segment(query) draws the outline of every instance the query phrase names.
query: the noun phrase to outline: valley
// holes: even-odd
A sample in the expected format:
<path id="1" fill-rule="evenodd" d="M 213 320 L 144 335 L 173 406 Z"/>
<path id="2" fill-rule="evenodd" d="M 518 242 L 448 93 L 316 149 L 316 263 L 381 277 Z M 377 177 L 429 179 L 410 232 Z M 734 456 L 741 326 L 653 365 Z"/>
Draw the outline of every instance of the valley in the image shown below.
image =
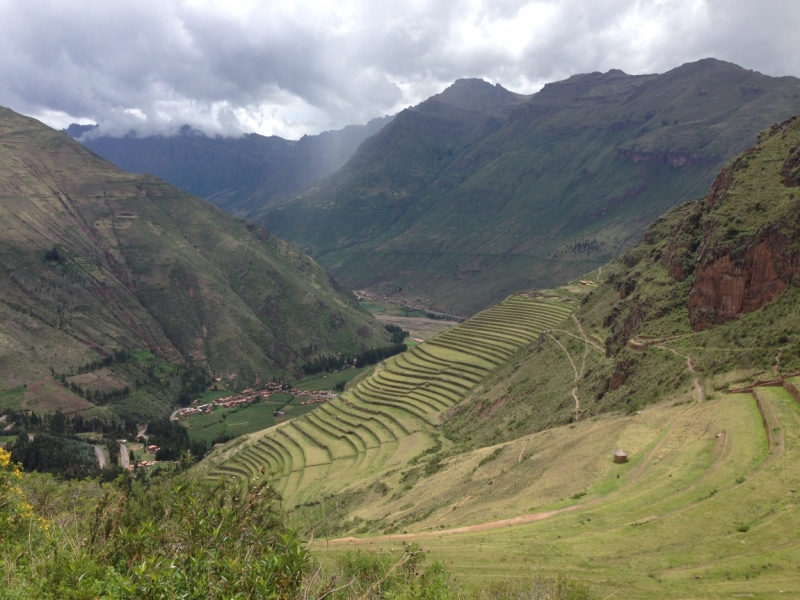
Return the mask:
<path id="1" fill-rule="evenodd" d="M 0 512 L 3 580 L 20 597 L 47 582 L 54 589 L 80 590 L 78 597 L 269 597 L 343 600 L 401 598 L 500 600 L 551 597 L 513 592 L 513 584 L 562 588 L 557 598 L 764 598 L 800 596 L 800 332 L 800 118 L 800 79 L 771 77 L 710 58 L 658 75 L 628 75 L 619 70 L 575 75 L 527 96 L 475 79 L 463 80 L 387 121 L 294 143 L 272 138 L 212 139 L 186 129 L 179 139 L 121 138 L 101 143 L 143 163 L 181 154 L 192 168 L 182 174 L 240 219 L 151 175 L 125 173 L 64 134 L 0 107 Z"/>
<path id="2" fill-rule="evenodd" d="M 311 255 L 351 289 L 402 289 L 404 297 L 430 299 L 429 309 L 468 317 L 521 289 L 552 288 L 592 271 L 633 247 L 655 219 L 672 207 L 703 196 L 723 164 L 753 144 L 759 131 L 800 112 L 800 79 L 790 77 L 773 78 L 721 61 L 706 58 L 659 74 L 630 76 L 619 70 L 581 74 L 548 85 L 527 97 L 479 80 L 458 80 L 443 92 L 399 113 L 393 121 L 363 143 L 344 166 L 306 190 L 254 212 L 251 217 Z"/>

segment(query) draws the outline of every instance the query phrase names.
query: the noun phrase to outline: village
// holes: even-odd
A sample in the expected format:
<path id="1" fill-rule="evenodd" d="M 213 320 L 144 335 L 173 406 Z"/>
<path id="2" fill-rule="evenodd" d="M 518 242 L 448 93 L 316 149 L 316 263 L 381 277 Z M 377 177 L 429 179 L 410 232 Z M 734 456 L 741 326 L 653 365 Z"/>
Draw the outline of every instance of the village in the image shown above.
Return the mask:
<path id="1" fill-rule="evenodd" d="M 260 390 L 248 389 L 236 394 L 203 404 L 199 404 L 199 400 L 192 401 L 192 406 L 181 409 L 173 413 L 172 420 L 177 421 L 181 418 L 186 418 L 192 415 L 201 413 L 210 414 L 217 408 L 232 408 L 268 399 L 278 393 L 285 393 L 297 397 L 307 397 L 299 404 L 304 405 L 326 402 L 338 396 L 330 390 L 314 391 L 302 390 L 295 388 L 285 388 L 274 382 L 270 382 L 265 389 Z M 275 417 L 285 414 L 279 411 L 275 411 Z"/>

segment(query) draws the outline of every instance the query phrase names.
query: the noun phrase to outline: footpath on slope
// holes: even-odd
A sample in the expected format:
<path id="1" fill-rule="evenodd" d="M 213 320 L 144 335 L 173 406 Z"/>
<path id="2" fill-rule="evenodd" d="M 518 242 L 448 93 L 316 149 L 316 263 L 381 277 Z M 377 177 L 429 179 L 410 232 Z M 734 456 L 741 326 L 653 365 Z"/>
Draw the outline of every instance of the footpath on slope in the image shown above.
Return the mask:
<path id="1" fill-rule="evenodd" d="M 561 513 L 570 512 L 584 507 L 586 505 L 575 505 L 566 508 L 543 512 L 535 513 L 484 523 L 447 529 L 407 534 L 393 534 L 374 538 L 381 541 L 392 541 L 413 540 L 428 537 L 485 531 L 543 520 Z M 351 536 L 331 540 L 327 543 L 334 544 L 342 544 L 368 541 L 368 538 L 358 538 Z"/>

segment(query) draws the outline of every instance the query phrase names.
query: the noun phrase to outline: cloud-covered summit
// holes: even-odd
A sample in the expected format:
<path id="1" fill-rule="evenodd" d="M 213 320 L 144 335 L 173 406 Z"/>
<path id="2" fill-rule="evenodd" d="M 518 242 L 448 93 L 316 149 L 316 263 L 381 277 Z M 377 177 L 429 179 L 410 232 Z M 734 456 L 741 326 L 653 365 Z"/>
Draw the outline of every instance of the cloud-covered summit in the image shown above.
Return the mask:
<path id="1" fill-rule="evenodd" d="M 577 73 L 620 68 L 630 73 L 663 72 L 682 63 L 712 56 L 773 75 L 800 75 L 800 56 L 796 51 L 796 31 L 800 21 L 800 4 L 793 0 L 776 0 L 766 3 L 747 0 L 419 0 L 400 3 L 287 1 L 283 2 L 178 0 L 19 2 L 0 0 L 0 104 L 61 127 L 74 121 L 99 123 L 101 133 L 117 135 L 136 129 L 140 134 L 173 132 L 185 123 L 211 134 L 234 135 L 246 131 L 297 137 L 391 113 L 436 93 L 459 77 L 479 77 L 521 93 L 532 93 L 545 83 Z"/>

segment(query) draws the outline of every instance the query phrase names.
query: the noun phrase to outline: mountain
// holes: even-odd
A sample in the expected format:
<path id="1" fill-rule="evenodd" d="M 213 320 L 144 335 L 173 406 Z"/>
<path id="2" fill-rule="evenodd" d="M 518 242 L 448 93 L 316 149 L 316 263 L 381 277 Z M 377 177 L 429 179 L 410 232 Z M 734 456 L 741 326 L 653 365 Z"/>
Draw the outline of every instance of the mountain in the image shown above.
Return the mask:
<path id="1" fill-rule="evenodd" d="M 579 75 L 547 86 L 528 98 L 478 80 L 458 81 L 443 93 L 397 115 L 393 122 L 362 144 L 345 166 L 307 191 L 267 207 L 254 218 L 310 254 L 351 288 L 398 289 L 411 297 L 428 297 L 440 311 L 468 314 L 492 304 L 518 289 L 552 287 L 596 268 L 634 245 L 649 224 L 673 205 L 702 196 L 725 161 L 752 144 L 759 131 L 800 111 L 800 80 L 792 77 L 773 78 L 711 58 L 682 66 L 664 74 L 632 76 L 617 70 Z"/>
<path id="2" fill-rule="evenodd" d="M 139 137 L 134 134 L 122 137 L 99 136 L 95 134 L 96 126 L 72 125 L 63 131 L 93 151 L 127 171 L 155 175 L 184 190 L 208 200 L 232 214 L 243 217 L 275 200 L 304 189 L 323 176 L 332 172 L 345 163 L 362 141 L 380 130 L 392 117 L 372 119 L 366 125 L 352 125 L 337 131 L 330 131 L 292 141 L 275 136 L 250 134 L 237 138 L 210 137 L 186 125 L 176 135 Z"/>
<path id="3" fill-rule="evenodd" d="M 599 588 L 598 598 L 621 591 L 630 598 L 713 597 L 720 586 L 744 594 L 787 589 L 783 573 L 790 563 L 769 563 L 779 548 L 799 549 L 794 534 L 800 518 L 786 508 L 796 504 L 800 419 L 800 118 L 792 118 L 763 131 L 756 145 L 725 165 L 703 198 L 681 204 L 657 219 L 635 246 L 620 257 L 559 289 L 521 292 L 381 364 L 374 373 L 348 385 L 343 394 L 302 417 L 216 448 L 198 468 L 217 481 L 270 479 L 289 507 L 293 524 L 320 540 L 317 547 L 328 559 L 355 550 L 419 542 L 434 557 L 459 565 L 462 578 L 511 577 L 527 571 L 570 574 Z"/>
<path id="4" fill-rule="evenodd" d="M 568 321 L 515 362 L 498 371 L 494 382 L 477 391 L 454 411 L 442 430 L 453 440 L 469 440 L 474 447 L 510 440 L 520 431 L 537 431 L 576 418 L 576 406 L 568 391 L 572 385 L 583 417 L 616 411 L 632 414 L 650 403 L 689 391 L 700 400 L 731 387 L 744 387 L 758 379 L 771 379 L 800 369 L 800 216 L 800 118 L 792 118 L 762 132 L 757 145 L 736 157 L 721 170 L 706 195 L 700 200 L 684 203 L 657 219 L 634 249 L 560 291 L 584 295 L 581 306 Z M 568 351 L 577 365 L 582 360 L 581 377 L 564 359 Z"/>
<path id="5" fill-rule="evenodd" d="M 258 379 L 297 375 L 300 364 L 315 354 L 353 353 L 388 344 L 389 335 L 379 323 L 359 307 L 357 299 L 312 260 L 259 226 L 234 218 L 219 209 L 152 176 L 125 173 L 60 132 L 3 108 L 0 112 L 0 389 L 18 389 L 37 380 L 91 371 L 96 362 L 126 357 L 129 352 L 151 355 L 162 367 L 161 376 L 154 363 L 144 369 L 152 381 L 170 374 L 169 365 L 194 365 L 242 388 Z M 133 374 L 128 381 L 108 383 L 111 388 L 134 387 Z"/>

